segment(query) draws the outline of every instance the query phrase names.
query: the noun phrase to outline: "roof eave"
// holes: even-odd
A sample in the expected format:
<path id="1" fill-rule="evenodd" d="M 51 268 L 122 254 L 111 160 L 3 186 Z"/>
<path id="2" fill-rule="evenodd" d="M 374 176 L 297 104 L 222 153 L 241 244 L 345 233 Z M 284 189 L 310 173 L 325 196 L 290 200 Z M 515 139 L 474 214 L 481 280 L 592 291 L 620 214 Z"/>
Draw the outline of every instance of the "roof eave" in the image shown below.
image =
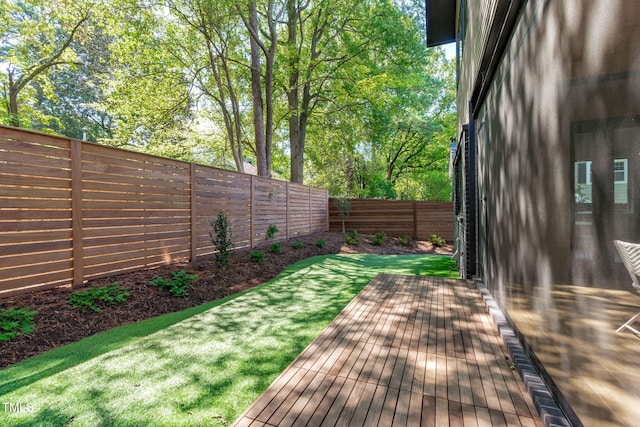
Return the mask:
<path id="1" fill-rule="evenodd" d="M 454 42 L 456 41 L 455 29 L 456 11 L 456 0 L 425 0 L 427 23 L 426 34 L 427 32 L 427 47 L 433 47 Z"/>

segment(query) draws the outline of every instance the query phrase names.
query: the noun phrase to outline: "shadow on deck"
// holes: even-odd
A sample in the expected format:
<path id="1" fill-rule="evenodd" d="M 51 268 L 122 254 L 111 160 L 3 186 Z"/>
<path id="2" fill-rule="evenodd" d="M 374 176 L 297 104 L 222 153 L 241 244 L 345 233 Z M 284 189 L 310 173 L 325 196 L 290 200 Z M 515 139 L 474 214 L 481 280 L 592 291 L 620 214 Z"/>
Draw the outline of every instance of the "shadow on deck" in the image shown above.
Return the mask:
<path id="1" fill-rule="evenodd" d="M 543 426 L 538 412 L 512 363 L 500 336 L 477 289 L 468 281 L 430 277 L 386 275 L 381 274 L 374 279 L 295 360 L 233 425 L 240 426 L 346 425 L 351 426 Z"/>

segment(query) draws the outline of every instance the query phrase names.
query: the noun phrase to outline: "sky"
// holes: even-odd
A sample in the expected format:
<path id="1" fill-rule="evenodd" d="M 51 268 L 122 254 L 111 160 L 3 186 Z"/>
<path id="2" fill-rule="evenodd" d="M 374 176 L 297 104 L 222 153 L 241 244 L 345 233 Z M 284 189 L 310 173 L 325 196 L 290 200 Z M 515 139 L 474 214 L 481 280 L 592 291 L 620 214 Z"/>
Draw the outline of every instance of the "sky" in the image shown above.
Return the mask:
<path id="1" fill-rule="evenodd" d="M 454 59 L 456 55 L 456 51 L 455 47 L 456 47 L 455 43 L 450 43 L 442 46 L 443 47 L 445 52 L 446 58 L 450 59 Z"/>

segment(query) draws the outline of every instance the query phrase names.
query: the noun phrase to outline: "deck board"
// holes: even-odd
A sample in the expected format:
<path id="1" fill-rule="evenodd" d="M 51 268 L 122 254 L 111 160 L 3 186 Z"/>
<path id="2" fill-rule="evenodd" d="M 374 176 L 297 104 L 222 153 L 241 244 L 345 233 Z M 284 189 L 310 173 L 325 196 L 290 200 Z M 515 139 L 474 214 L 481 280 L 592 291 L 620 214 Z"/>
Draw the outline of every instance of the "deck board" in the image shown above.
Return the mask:
<path id="1" fill-rule="evenodd" d="M 509 365 L 500 337 L 476 290 L 467 281 L 429 277 L 381 275 L 374 279 L 295 360 L 253 404 L 235 421 L 235 426 L 376 426 L 482 426 L 486 425 L 537 426 L 542 424 L 521 382 Z"/>

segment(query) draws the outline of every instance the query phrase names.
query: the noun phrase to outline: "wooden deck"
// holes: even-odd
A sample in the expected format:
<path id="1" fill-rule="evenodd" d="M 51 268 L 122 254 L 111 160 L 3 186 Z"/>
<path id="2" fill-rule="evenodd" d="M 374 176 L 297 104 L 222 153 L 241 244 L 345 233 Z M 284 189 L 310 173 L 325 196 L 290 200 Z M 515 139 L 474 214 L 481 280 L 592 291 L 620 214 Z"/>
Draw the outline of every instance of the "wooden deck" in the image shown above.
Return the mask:
<path id="1" fill-rule="evenodd" d="M 543 426 L 536 410 L 517 373 L 513 370 L 496 329 L 477 290 L 466 281 L 431 277 L 379 275 L 362 291 L 245 412 L 233 425 L 240 426 L 335 426 Z"/>

